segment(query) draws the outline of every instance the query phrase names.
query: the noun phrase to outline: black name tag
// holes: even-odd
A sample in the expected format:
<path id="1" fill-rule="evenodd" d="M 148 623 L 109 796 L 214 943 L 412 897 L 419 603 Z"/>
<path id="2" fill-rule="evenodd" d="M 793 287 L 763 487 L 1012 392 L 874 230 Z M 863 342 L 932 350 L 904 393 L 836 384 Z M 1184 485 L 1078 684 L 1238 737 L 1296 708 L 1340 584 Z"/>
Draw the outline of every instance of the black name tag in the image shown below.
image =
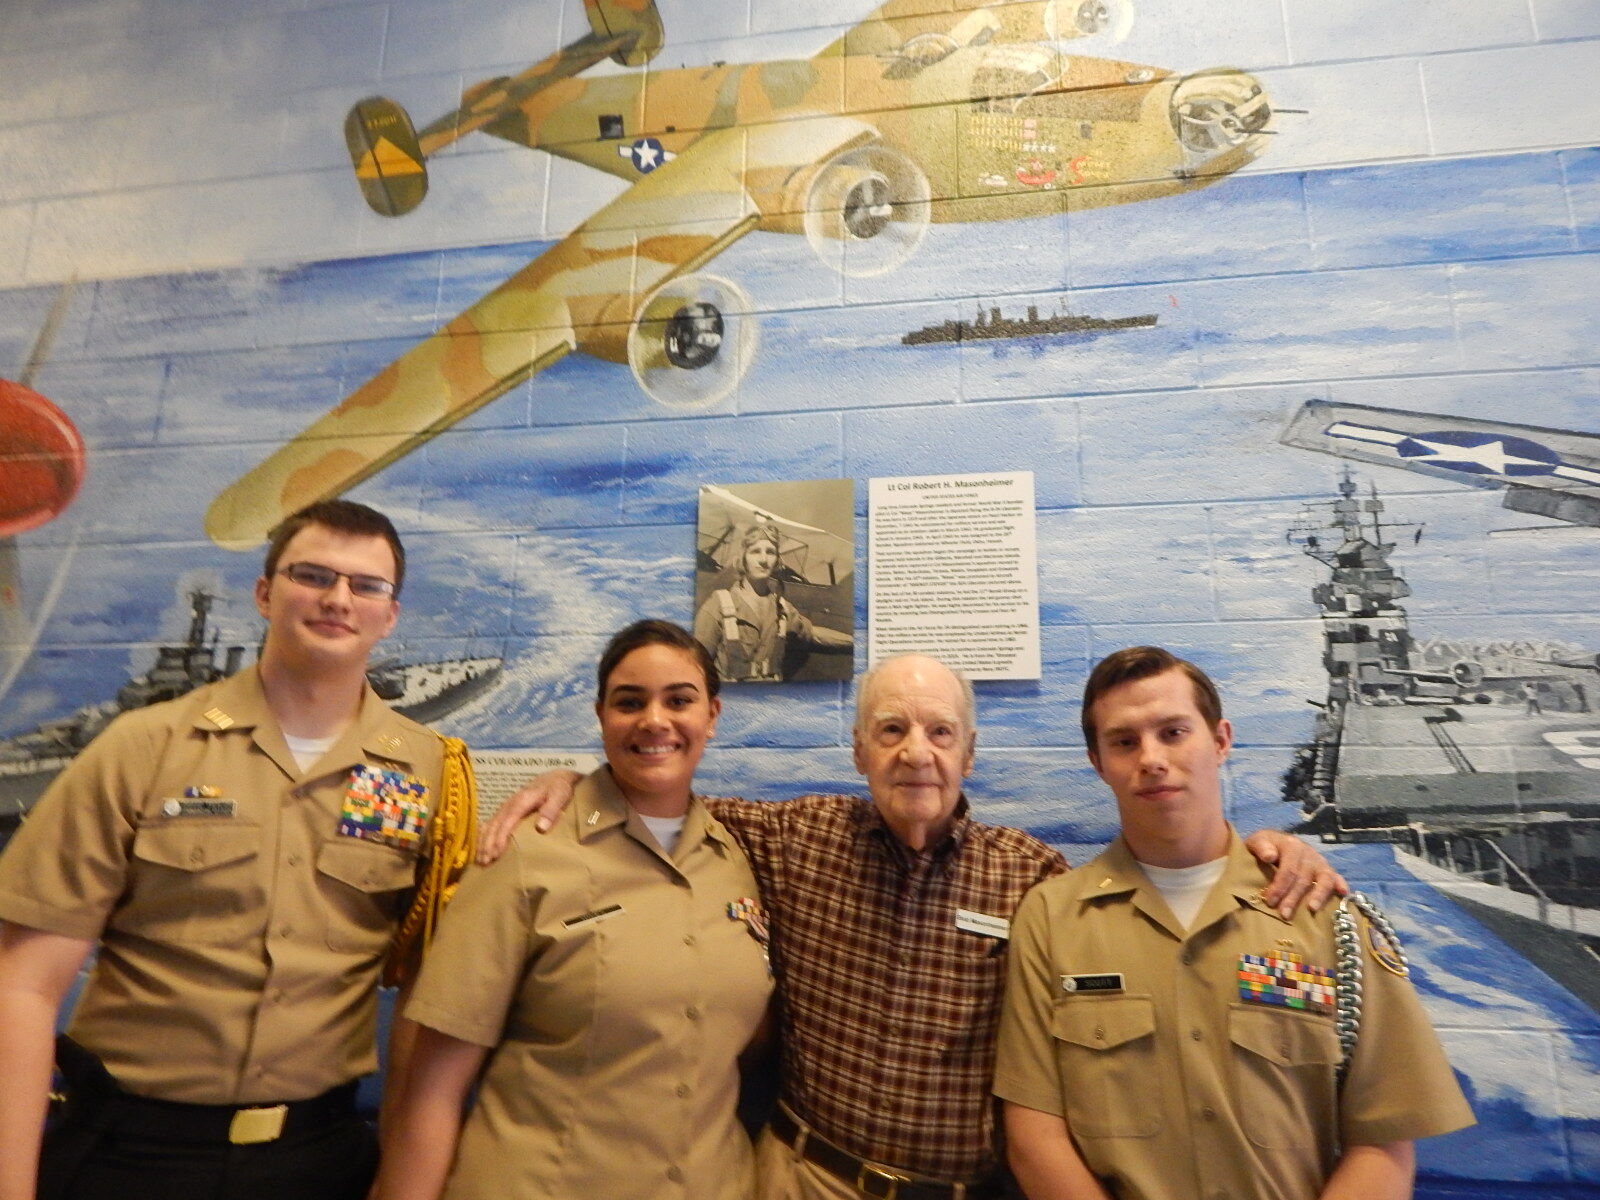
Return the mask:
<path id="1" fill-rule="evenodd" d="M 1063 990 L 1069 993 L 1089 992 L 1096 993 L 1116 993 L 1124 990 L 1124 977 L 1122 973 L 1099 973 L 1101 974 L 1061 975 Z"/>
<path id="2" fill-rule="evenodd" d="M 614 904 L 591 911 L 580 916 L 563 920 L 564 928 L 571 929 L 584 925 L 598 922 L 617 915 L 624 911 L 620 904 Z"/>

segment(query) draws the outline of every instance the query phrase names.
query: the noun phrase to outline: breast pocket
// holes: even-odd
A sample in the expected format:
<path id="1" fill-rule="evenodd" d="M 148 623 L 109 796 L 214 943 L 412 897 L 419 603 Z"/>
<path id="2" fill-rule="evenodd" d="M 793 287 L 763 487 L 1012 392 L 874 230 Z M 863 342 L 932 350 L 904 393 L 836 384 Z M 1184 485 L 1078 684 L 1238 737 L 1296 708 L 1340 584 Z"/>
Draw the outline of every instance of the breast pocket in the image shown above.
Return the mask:
<path id="1" fill-rule="evenodd" d="M 1264 1148 L 1285 1149 L 1315 1144 L 1318 1132 L 1334 1128 L 1336 1101 L 1336 1073 L 1341 1051 L 1332 1019 L 1290 1010 L 1239 1003 L 1230 1007 L 1229 1027 L 1236 1092 L 1241 1111 L 1252 1115 L 1245 1132 L 1253 1143 Z"/>
<path id="2" fill-rule="evenodd" d="M 1083 996 L 1060 1000 L 1053 1009 L 1051 1028 L 1062 1079 L 1066 1082 L 1067 1116 L 1072 1132 L 1089 1137 L 1148 1137 L 1160 1131 L 1155 1045 L 1155 1009 L 1150 998 L 1131 996 L 1105 997 Z"/>
<path id="3" fill-rule="evenodd" d="M 265 899 L 259 871 L 259 828 L 230 820 L 225 823 L 201 821 L 164 821 L 139 827 L 134 835 L 128 894 L 109 921 L 111 927 L 152 939 L 214 943 L 233 941 L 248 934 L 265 919 Z"/>
<path id="4" fill-rule="evenodd" d="M 331 949 L 342 952 L 381 954 L 397 925 L 406 893 L 415 883 L 416 859 L 404 850 L 342 836 L 324 843 L 317 855 L 317 884 L 325 902 L 326 940 Z"/>

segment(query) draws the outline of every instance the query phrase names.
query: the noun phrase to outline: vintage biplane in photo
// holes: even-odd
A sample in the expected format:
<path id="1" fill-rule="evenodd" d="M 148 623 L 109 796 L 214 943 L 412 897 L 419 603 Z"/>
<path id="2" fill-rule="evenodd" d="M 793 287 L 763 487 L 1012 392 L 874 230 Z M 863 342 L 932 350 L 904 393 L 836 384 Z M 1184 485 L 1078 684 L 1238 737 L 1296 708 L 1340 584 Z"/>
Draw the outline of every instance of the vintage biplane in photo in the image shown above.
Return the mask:
<path id="1" fill-rule="evenodd" d="M 1250 163 L 1265 147 L 1272 110 L 1260 83 L 1242 71 L 1223 67 L 1184 74 L 1137 63 L 1065 53 L 1070 39 L 1126 33 L 1129 0 L 1032 0 L 984 5 L 960 0 L 936 12 L 923 0 L 893 0 L 809 59 L 662 69 L 655 65 L 665 34 L 653 0 L 584 0 L 591 32 L 516 76 L 488 79 L 467 88 L 459 108 L 417 129 L 399 103 L 375 96 L 353 106 L 345 137 L 362 195 L 378 214 L 401 218 L 425 199 L 430 157 L 475 132 L 547 152 L 626 180 L 631 186 L 524 268 L 348 395 L 339 405 L 219 495 L 206 517 L 207 533 L 224 547 L 249 548 L 300 505 L 345 491 L 570 353 L 628 364 L 640 388 L 663 405 L 698 408 L 727 396 L 749 368 L 755 349 L 754 303 L 733 283 L 704 270 L 727 246 L 755 231 L 804 236 L 826 267 L 856 277 L 888 272 L 914 252 L 930 223 L 978 222 L 1054 215 L 1163 197 L 1207 186 Z M 627 71 L 585 78 L 581 73 L 609 58 Z"/>
<path id="2" fill-rule="evenodd" d="M 854 545 L 849 539 L 819 527 L 793 520 L 761 507 L 723 487 L 707 484 L 700 487 L 696 570 L 711 573 L 735 570 L 742 537 L 754 525 L 767 526 L 777 530 L 779 563 L 773 574 L 785 582 L 830 588 L 849 583 L 854 569 Z"/>

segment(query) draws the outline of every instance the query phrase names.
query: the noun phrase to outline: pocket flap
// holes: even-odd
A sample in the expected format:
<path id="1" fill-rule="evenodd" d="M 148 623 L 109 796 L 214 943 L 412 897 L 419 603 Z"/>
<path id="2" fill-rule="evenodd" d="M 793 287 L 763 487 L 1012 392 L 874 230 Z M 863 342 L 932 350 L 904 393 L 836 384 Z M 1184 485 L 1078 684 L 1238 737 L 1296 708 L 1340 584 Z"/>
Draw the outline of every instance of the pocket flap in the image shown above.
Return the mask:
<path id="1" fill-rule="evenodd" d="M 1241 1003 L 1234 1006 L 1229 1013 L 1229 1034 L 1234 1044 L 1280 1066 L 1327 1065 L 1339 1063 L 1340 1055 L 1337 1033 L 1331 1019 L 1288 1010 Z"/>
<path id="2" fill-rule="evenodd" d="M 1083 996 L 1057 1002 L 1052 1015 L 1052 1033 L 1055 1038 L 1094 1050 L 1107 1050 L 1153 1034 L 1156 1022 L 1153 1001 L 1147 997 L 1107 997 Z"/>
<path id="3" fill-rule="evenodd" d="M 352 838 L 339 838 L 323 844 L 318 854 L 317 867 L 319 871 L 363 892 L 377 893 L 401 890 L 411 887 L 415 881 L 415 859 L 402 851 Z"/>
<path id="4" fill-rule="evenodd" d="M 259 854 L 259 830 L 253 826 L 204 822 L 164 822 L 140 827 L 136 832 L 131 851 L 135 858 L 157 865 L 187 871 L 201 871 L 247 859 Z"/>

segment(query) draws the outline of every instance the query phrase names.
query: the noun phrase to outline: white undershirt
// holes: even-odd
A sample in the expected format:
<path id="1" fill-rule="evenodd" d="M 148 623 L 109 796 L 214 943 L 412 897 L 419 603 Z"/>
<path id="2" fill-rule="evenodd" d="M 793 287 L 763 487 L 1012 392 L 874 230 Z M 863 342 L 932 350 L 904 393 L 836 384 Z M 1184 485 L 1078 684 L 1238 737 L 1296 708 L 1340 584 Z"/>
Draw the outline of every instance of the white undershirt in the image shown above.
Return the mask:
<path id="1" fill-rule="evenodd" d="M 1213 888 L 1223 875 L 1228 859 L 1223 857 L 1188 868 L 1166 868 L 1140 863 L 1141 867 L 1161 894 L 1169 907 L 1186 931 L 1190 927 Z"/>
<path id="2" fill-rule="evenodd" d="M 332 747 L 338 736 L 317 739 L 297 738 L 284 733 L 284 739 L 302 773 L 308 770 Z"/>
<path id="3" fill-rule="evenodd" d="M 654 817 L 640 814 L 640 818 L 662 849 L 669 855 L 673 854 L 682 832 L 686 820 L 685 816 L 671 817 Z"/>

